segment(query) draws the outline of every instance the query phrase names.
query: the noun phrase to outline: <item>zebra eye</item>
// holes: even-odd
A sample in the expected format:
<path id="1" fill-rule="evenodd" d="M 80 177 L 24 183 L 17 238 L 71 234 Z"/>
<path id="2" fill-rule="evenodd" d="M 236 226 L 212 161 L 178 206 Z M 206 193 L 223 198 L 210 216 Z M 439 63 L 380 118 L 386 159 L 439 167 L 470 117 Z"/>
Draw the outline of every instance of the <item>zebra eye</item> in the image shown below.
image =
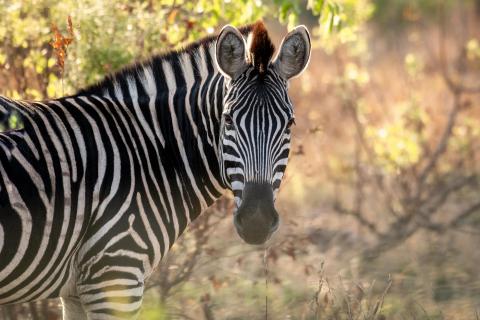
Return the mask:
<path id="1" fill-rule="evenodd" d="M 224 115 L 224 120 L 226 125 L 231 125 L 233 124 L 233 120 L 231 116 L 227 114 Z"/>
<path id="2" fill-rule="evenodd" d="M 292 118 L 288 121 L 287 126 L 288 129 L 292 127 L 291 126 L 295 124 L 295 120 L 296 119 Z"/>

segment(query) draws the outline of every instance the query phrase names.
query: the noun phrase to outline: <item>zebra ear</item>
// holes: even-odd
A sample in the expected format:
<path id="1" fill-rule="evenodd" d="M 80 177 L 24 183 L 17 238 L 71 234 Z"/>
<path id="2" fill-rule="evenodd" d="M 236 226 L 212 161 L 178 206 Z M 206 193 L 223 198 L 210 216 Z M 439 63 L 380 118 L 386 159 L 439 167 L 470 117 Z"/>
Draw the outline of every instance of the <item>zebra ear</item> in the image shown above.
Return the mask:
<path id="1" fill-rule="evenodd" d="M 300 25 L 286 35 L 282 42 L 279 52 L 273 63 L 274 67 L 283 78 L 287 80 L 300 74 L 301 74 L 308 64 L 310 58 L 311 46 L 310 36 L 308 30 L 304 25 Z"/>
<path id="2" fill-rule="evenodd" d="M 221 73 L 230 78 L 234 79 L 240 75 L 247 68 L 246 53 L 246 43 L 241 33 L 233 26 L 227 25 L 221 31 L 216 42 L 216 61 Z"/>

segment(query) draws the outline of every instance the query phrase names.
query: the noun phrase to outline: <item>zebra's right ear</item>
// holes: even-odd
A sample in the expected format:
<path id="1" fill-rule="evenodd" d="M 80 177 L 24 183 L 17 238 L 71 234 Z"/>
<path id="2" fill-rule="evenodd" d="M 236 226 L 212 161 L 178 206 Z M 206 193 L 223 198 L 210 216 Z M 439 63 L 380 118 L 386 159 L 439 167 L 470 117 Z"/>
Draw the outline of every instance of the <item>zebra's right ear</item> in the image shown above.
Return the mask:
<path id="1" fill-rule="evenodd" d="M 246 59 L 246 44 L 243 36 L 236 28 L 230 25 L 223 27 L 223 28 L 218 36 L 216 43 L 216 62 L 220 71 L 223 75 L 233 79 L 237 78 L 240 74 L 244 72 L 248 66 Z"/>
<path id="2" fill-rule="evenodd" d="M 287 80 L 300 74 L 307 66 L 310 58 L 311 50 L 311 42 L 309 32 L 305 26 L 301 25 L 290 32 L 287 35 L 282 41 L 279 52 L 273 63 L 274 67 L 283 78 Z"/>

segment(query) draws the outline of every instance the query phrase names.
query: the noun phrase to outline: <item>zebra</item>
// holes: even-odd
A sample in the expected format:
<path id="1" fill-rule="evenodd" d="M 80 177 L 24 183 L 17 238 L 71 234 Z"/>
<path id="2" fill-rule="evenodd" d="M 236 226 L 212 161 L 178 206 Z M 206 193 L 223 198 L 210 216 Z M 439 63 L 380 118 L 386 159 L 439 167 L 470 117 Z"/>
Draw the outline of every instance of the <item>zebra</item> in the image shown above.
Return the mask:
<path id="1" fill-rule="evenodd" d="M 307 27 L 300 25 L 284 36 L 277 54 L 264 24 L 259 22 L 238 29 L 228 24 L 217 36 L 207 37 L 182 49 L 155 56 L 146 61 L 131 65 L 72 95 L 43 102 L 16 101 L 0 96 L 0 113 L 16 112 L 22 117 L 23 129 L 0 132 L 0 305 L 60 297 L 63 302 L 63 319 L 129 319 L 138 317 L 144 292 L 144 284 L 162 258 L 191 221 L 229 189 L 233 192 L 235 203 L 233 222 L 238 235 L 247 243 L 257 245 L 265 243 L 279 226 L 279 216 L 274 205 L 288 160 L 294 112 L 287 90 L 290 79 L 299 75 L 307 66 L 310 58 L 311 44 Z"/>

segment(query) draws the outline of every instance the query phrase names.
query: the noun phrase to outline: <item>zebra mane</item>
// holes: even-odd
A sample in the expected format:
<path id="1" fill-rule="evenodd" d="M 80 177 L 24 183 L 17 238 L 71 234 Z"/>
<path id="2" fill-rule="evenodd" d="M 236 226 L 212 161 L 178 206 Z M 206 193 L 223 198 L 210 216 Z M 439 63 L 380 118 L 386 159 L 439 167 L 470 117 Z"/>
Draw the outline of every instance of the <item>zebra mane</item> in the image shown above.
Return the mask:
<path id="1" fill-rule="evenodd" d="M 189 54 L 193 54 L 201 47 L 207 48 L 217 40 L 217 34 L 205 37 L 182 48 L 177 50 L 173 50 L 160 54 L 155 55 L 143 61 L 132 63 L 121 69 L 108 75 L 98 83 L 91 85 L 79 90 L 75 95 L 91 95 L 89 94 L 101 95 L 105 89 L 111 87 L 116 81 L 135 74 L 146 66 L 151 66 L 154 70 L 161 65 L 164 60 L 170 60 L 175 57 L 185 53 Z M 275 48 L 271 41 L 263 21 L 258 22 L 240 27 L 239 30 L 244 37 L 248 37 L 248 52 L 247 57 L 249 61 L 260 74 L 264 73 L 273 55 Z"/>
<path id="2" fill-rule="evenodd" d="M 266 70 L 275 50 L 275 47 L 272 42 L 265 27 L 264 22 L 260 21 L 252 25 L 252 29 L 249 34 L 248 41 L 248 59 L 249 61 L 259 73 L 261 75 L 265 74 Z"/>

